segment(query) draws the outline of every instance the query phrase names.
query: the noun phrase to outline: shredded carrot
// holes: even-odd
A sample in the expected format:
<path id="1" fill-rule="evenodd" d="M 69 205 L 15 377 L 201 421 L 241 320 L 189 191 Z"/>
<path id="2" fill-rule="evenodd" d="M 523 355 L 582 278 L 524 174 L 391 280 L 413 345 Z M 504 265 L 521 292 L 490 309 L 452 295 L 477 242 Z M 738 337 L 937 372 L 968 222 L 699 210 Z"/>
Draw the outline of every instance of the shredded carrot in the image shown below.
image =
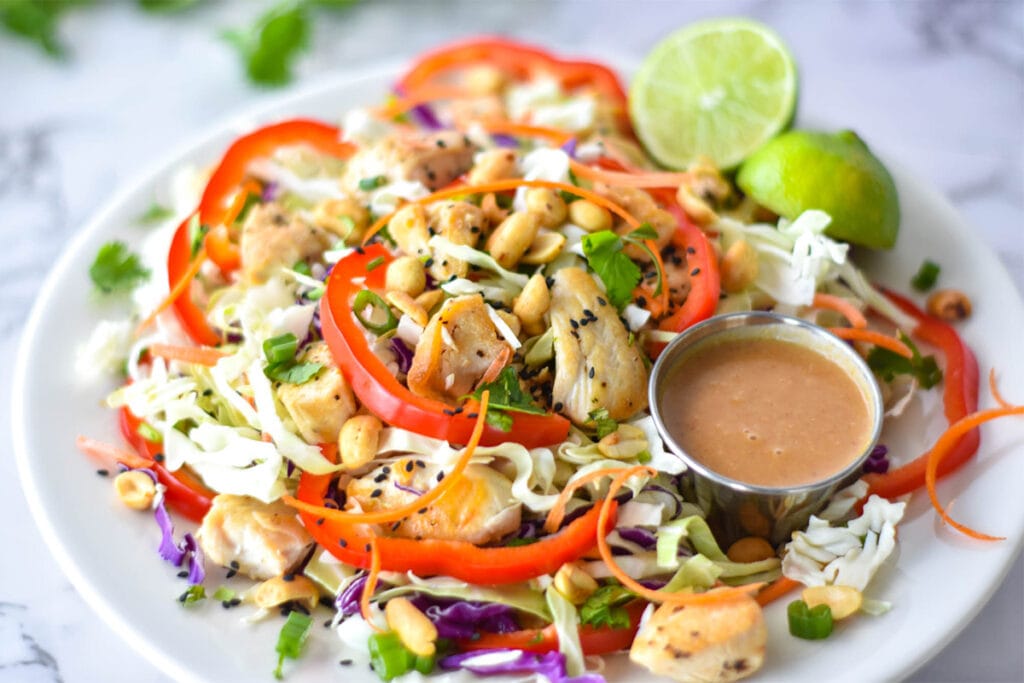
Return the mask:
<path id="1" fill-rule="evenodd" d="M 410 93 L 395 97 L 382 106 L 376 109 L 375 113 L 384 117 L 393 117 L 405 113 L 418 106 L 438 101 L 469 97 L 471 95 L 463 88 L 446 85 L 432 84 L 434 85 L 423 86 Z"/>
<path id="2" fill-rule="evenodd" d="M 79 434 L 76 438 L 76 447 L 85 454 L 108 463 L 114 463 L 119 462 L 131 468 L 140 468 L 152 465 L 153 461 L 142 457 L 133 452 Z"/>
<path id="3" fill-rule="evenodd" d="M 363 618 L 371 627 L 375 631 L 379 633 L 385 632 L 376 623 L 370 611 L 370 601 L 376 589 L 381 568 L 381 559 L 376 536 L 371 534 L 368 541 L 371 557 L 371 563 L 368 575 L 361 594 L 360 601 L 360 611 Z"/>
<path id="4" fill-rule="evenodd" d="M 947 454 L 954 448 L 965 434 L 982 424 L 997 418 L 1015 415 L 1024 415 L 1024 406 L 1008 406 L 992 409 L 979 411 L 966 416 L 952 424 L 939 438 L 929 452 L 926 463 L 925 478 L 926 487 L 932 504 L 942 519 L 949 525 L 968 536 L 980 540 L 990 541 L 1005 540 L 1005 537 L 994 536 L 977 531 L 952 519 L 938 498 L 936 487 L 938 467 Z"/>
<path id="5" fill-rule="evenodd" d="M 140 335 L 144 329 L 154 322 L 157 316 L 173 304 L 184 293 L 198 273 L 203 263 L 206 259 L 206 248 L 200 248 L 189 267 L 171 289 L 167 296 L 139 325 L 135 332 L 136 336 Z"/>
<path id="6" fill-rule="evenodd" d="M 605 499 L 602 503 L 598 523 L 597 545 L 602 559 L 613 576 L 621 582 L 624 587 L 650 602 L 683 605 L 708 604 L 737 599 L 757 591 L 763 586 L 763 582 L 728 588 L 717 588 L 701 593 L 670 593 L 649 589 L 634 579 L 619 566 L 608 544 L 604 531 L 608 527 L 609 516 L 616 494 L 628 478 L 640 472 L 657 472 L 651 468 L 643 466 L 627 468 L 612 481 Z"/>
<path id="7" fill-rule="evenodd" d="M 441 190 L 410 202 L 420 205 L 424 205 L 452 197 L 514 190 L 520 187 L 536 187 L 559 190 L 584 198 L 608 210 L 621 218 L 633 229 L 640 227 L 641 222 L 619 205 L 592 191 L 571 184 L 553 181 L 521 179 L 517 178 L 496 181 L 479 185 L 469 185 Z M 366 232 L 363 239 L 363 245 L 366 245 L 375 234 L 385 227 L 397 211 L 380 217 Z"/>
<path id="8" fill-rule="evenodd" d="M 894 352 L 908 359 L 913 357 L 913 352 L 907 345 L 898 339 L 873 330 L 857 328 L 835 327 L 827 329 L 834 335 L 845 340 L 867 342 Z"/>
<path id="9" fill-rule="evenodd" d="M 493 382 L 512 358 L 513 352 L 510 346 L 505 345 L 489 366 L 481 378 L 478 386 Z"/>
<path id="10" fill-rule="evenodd" d="M 573 133 L 558 129 L 533 125 L 506 120 L 491 119 L 476 122 L 487 132 L 491 134 L 503 134 L 544 138 L 549 140 L 554 144 L 561 146 L 574 137 Z"/>
<path id="11" fill-rule="evenodd" d="M 544 530 L 549 533 L 555 533 L 563 523 L 566 511 L 566 507 L 573 494 L 582 487 L 605 476 L 613 476 L 623 473 L 628 468 L 607 468 L 590 472 L 568 483 L 563 489 L 545 519 Z"/>
<path id="12" fill-rule="evenodd" d="M 182 346 L 158 343 L 148 345 L 148 350 L 151 355 L 166 359 L 207 366 L 214 366 L 222 358 L 229 355 L 219 350 L 209 347 L 200 347 Z"/>
<path id="13" fill-rule="evenodd" d="M 994 368 L 991 368 L 989 372 L 989 384 L 990 392 L 997 403 L 1002 408 L 1009 408 L 1013 405 L 1007 401 L 1002 395 L 996 383 L 995 372 Z"/>
<path id="14" fill-rule="evenodd" d="M 780 576 L 779 578 L 764 587 L 754 596 L 759 605 L 763 607 L 788 594 L 803 585 L 799 582 L 784 576 Z"/>
<path id="15" fill-rule="evenodd" d="M 642 188 L 675 188 L 692 179 L 691 174 L 683 172 L 652 172 L 641 170 L 633 172 L 624 172 L 607 170 L 591 166 L 572 159 L 569 166 L 577 177 L 605 183 L 609 185 Z"/>
<path id="16" fill-rule="evenodd" d="M 867 320 L 860 310 L 843 298 L 837 296 L 821 293 L 816 293 L 812 302 L 814 307 L 828 309 L 841 313 L 850 323 L 855 328 L 862 329 L 867 327 Z"/>
<path id="17" fill-rule="evenodd" d="M 657 245 L 653 240 L 648 239 L 643 242 L 654 257 L 660 284 L 661 292 L 658 296 L 660 306 L 663 311 L 667 311 L 669 304 L 669 289 L 666 280 L 665 268 L 663 259 Z"/>
<path id="18" fill-rule="evenodd" d="M 250 195 L 261 195 L 262 189 L 256 182 L 250 179 L 246 181 L 236 193 L 232 202 L 224 214 L 222 221 L 223 225 L 227 226 L 232 224 L 236 220 L 243 210 Z"/>
<path id="19" fill-rule="evenodd" d="M 455 465 L 440 483 L 408 504 L 392 509 L 373 512 L 347 512 L 325 506 L 306 503 L 291 496 L 283 496 L 281 500 L 295 509 L 334 521 L 349 524 L 378 524 L 398 521 L 416 513 L 444 495 L 461 476 L 468 465 L 481 439 L 485 425 L 490 392 L 486 390 L 482 392 L 477 419 L 469 441 Z"/>

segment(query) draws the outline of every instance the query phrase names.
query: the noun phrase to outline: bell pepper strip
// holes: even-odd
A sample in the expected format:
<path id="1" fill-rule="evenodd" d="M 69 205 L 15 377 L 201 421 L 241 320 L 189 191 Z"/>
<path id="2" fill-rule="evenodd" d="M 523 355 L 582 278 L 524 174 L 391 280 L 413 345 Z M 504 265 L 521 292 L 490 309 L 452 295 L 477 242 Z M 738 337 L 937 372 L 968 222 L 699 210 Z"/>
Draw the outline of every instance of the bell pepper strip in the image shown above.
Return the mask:
<path id="1" fill-rule="evenodd" d="M 978 410 L 979 370 L 975 356 L 953 327 L 925 313 L 908 299 L 890 291 L 884 291 L 891 301 L 917 321 L 914 336 L 938 348 L 945 358 L 943 396 L 944 412 L 947 422 L 951 425 Z M 891 499 L 910 493 L 926 485 L 927 452 L 913 460 L 884 474 L 874 473 L 865 476 L 871 494 Z M 937 467 L 936 475 L 939 479 L 958 469 L 976 453 L 980 443 L 980 432 L 976 429 L 972 429 L 962 435 Z"/>
<path id="2" fill-rule="evenodd" d="M 386 423 L 424 435 L 462 445 L 469 441 L 476 421 L 465 411 L 454 415 L 446 403 L 414 394 L 393 375 L 370 347 L 364 330 L 353 313 L 352 302 L 360 290 L 382 285 L 386 267 L 378 267 L 367 273 L 367 265 L 380 258 L 385 266 L 394 258 L 381 244 L 374 244 L 350 254 L 336 264 L 328 279 L 320 310 L 323 336 L 343 374 L 362 404 Z M 531 448 L 559 443 L 565 440 L 569 429 L 569 421 L 558 414 L 538 415 L 511 411 L 512 425 L 510 431 L 505 432 L 488 425 L 483 432 L 481 444 L 487 446 L 513 441 Z"/>
<path id="3" fill-rule="evenodd" d="M 142 421 L 125 407 L 121 407 L 119 421 L 122 435 L 136 451 L 139 457 L 146 461 L 145 466 L 155 473 L 160 484 L 165 485 L 164 498 L 175 511 L 188 519 L 198 523 L 202 521 L 212 504 L 212 499 L 216 494 L 183 469 L 171 472 L 160 462 L 161 445 L 148 440 L 138 431 Z M 131 466 L 136 466 L 129 463 L 124 464 Z"/>
<path id="4" fill-rule="evenodd" d="M 413 97 L 422 88 L 433 86 L 438 79 L 454 69 L 484 65 L 493 67 L 514 80 L 524 80 L 545 71 L 558 80 L 563 89 L 570 90 L 588 88 L 613 103 L 621 130 L 632 133 L 628 115 L 626 92 L 616 74 L 606 66 L 592 62 L 561 59 L 538 47 L 502 38 L 485 36 L 449 44 L 425 54 L 396 83 L 395 90 L 405 97 Z"/>
<path id="5" fill-rule="evenodd" d="M 559 642 L 554 624 L 541 629 L 527 629 L 506 633 L 481 633 L 476 638 L 456 641 L 457 648 L 462 651 L 470 651 L 496 649 L 515 649 L 537 653 L 542 653 L 558 650 Z M 648 603 L 638 600 L 624 606 L 630 618 L 630 626 L 621 628 L 597 627 L 587 624 L 579 626 L 580 641 L 584 655 L 604 655 L 627 649 L 631 646 L 638 630 L 643 612 Z"/>
<path id="6" fill-rule="evenodd" d="M 593 548 L 598 532 L 599 510 L 596 506 L 555 534 L 528 545 L 505 547 L 480 547 L 463 541 L 427 540 L 380 536 L 375 541 L 382 571 L 412 572 L 421 577 L 443 575 L 478 585 L 496 585 L 519 582 L 554 572 L 563 564 L 578 559 Z M 299 515 L 307 530 L 318 544 L 346 564 L 365 569 L 371 568 L 372 554 L 370 536 L 357 526 L 334 521 L 300 510 Z M 317 506 L 321 505 L 331 479 L 331 475 L 313 475 L 305 471 L 301 476 L 296 496 L 300 501 Z M 614 507 L 608 517 L 608 524 L 614 525 Z"/>
<path id="7" fill-rule="evenodd" d="M 313 119 L 292 119 L 265 126 L 238 138 L 231 144 L 208 181 L 199 204 L 199 216 L 203 225 L 214 226 L 227 223 L 230 212 L 240 184 L 245 179 L 249 165 L 255 159 L 267 157 L 280 148 L 296 145 L 307 145 L 323 153 L 346 159 L 357 149 L 351 144 L 343 141 L 341 131 L 338 127 Z"/>
<path id="8" fill-rule="evenodd" d="M 167 264 L 170 293 L 165 301 L 172 307 L 186 333 L 198 344 L 208 346 L 215 346 L 221 342 L 220 335 L 209 325 L 205 313 L 194 302 L 191 295 L 191 285 L 205 258 L 204 247 L 193 257 L 191 250 L 188 219 L 180 225 L 172 239 L 168 254 Z M 161 310 L 163 304 L 151 317 Z"/>
<path id="9" fill-rule="evenodd" d="M 222 358 L 229 355 L 215 348 L 183 346 L 155 343 L 148 346 L 147 350 L 150 355 L 166 359 L 207 366 L 214 366 Z"/>
<path id="10" fill-rule="evenodd" d="M 691 326 L 712 316 L 717 308 L 721 289 L 718 259 L 706 234 L 689 220 L 673 198 L 671 203 L 665 204 L 665 208 L 676 217 L 678 227 L 672 238 L 672 243 L 677 249 L 685 252 L 690 284 L 690 289 L 684 302 L 669 316 L 660 321 L 659 328 L 666 331 L 681 332 Z"/>

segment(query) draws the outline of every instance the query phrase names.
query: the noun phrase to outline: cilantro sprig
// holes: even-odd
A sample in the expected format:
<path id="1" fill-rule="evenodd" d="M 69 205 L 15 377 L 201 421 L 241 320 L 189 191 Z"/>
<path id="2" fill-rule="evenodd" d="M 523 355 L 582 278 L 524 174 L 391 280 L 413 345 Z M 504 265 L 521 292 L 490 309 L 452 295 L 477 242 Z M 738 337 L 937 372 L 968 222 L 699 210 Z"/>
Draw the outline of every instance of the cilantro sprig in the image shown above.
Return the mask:
<path id="1" fill-rule="evenodd" d="M 579 611 L 581 624 L 590 624 L 595 627 L 626 628 L 630 626 L 630 616 L 623 606 L 637 596 L 617 582 L 600 586 L 580 607 Z"/>
<path id="2" fill-rule="evenodd" d="M 124 242 L 112 241 L 103 245 L 99 250 L 89 270 L 90 277 L 98 289 L 105 293 L 128 292 L 150 277 L 150 270 L 143 266 L 138 256 L 132 252 Z"/>
<path id="3" fill-rule="evenodd" d="M 923 389 L 929 389 L 942 381 L 943 374 L 933 355 L 922 356 L 918 348 L 908 336 L 900 332 L 898 337 L 912 350 L 912 358 L 907 358 L 887 349 L 876 347 L 871 350 L 867 357 L 867 363 L 872 370 L 886 382 L 890 382 L 899 375 L 911 375 L 917 379 Z"/>
<path id="4" fill-rule="evenodd" d="M 599 440 L 612 433 L 618 430 L 618 425 L 617 421 L 611 418 L 607 409 L 605 408 L 588 412 L 589 419 L 588 423 L 592 423 L 595 429 L 597 438 Z"/>
<path id="5" fill-rule="evenodd" d="M 534 403 L 531 396 L 522 389 L 515 369 L 511 367 L 505 367 L 493 382 L 484 383 L 471 395 L 480 400 L 483 390 L 488 390 L 490 394 L 486 419 L 491 426 L 506 432 L 512 428 L 512 418 L 507 412 L 518 412 L 544 415 L 546 410 Z"/>
<path id="6" fill-rule="evenodd" d="M 601 279 L 611 302 L 620 310 L 630 302 L 633 290 L 642 280 L 642 270 L 623 250 L 627 244 L 632 244 L 646 250 L 657 267 L 657 282 L 654 295 L 660 295 L 663 287 L 664 275 L 659 265 L 660 261 L 645 242 L 658 236 L 650 225 L 644 224 L 623 237 L 609 230 L 600 231 L 586 235 L 582 239 L 583 251 L 589 266 Z"/>

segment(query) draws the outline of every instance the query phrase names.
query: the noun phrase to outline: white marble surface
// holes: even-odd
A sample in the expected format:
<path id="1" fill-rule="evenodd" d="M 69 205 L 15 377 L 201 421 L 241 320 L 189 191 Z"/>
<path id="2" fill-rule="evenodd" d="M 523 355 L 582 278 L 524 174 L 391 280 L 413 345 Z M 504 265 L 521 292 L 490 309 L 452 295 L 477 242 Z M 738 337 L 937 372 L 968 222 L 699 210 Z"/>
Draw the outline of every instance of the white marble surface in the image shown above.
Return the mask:
<path id="1" fill-rule="evenodd" d="M 749 15 L 773 25 L 791 45 L 801 68 L 802 111 L 817 119 L 844 123 L 945 193 L 1011 272 L 1020 295 L 1024 282 L 1024 2 L 626 2 L 385 2 L 373 0 L 342 14 L 321 13 L 313 51 L 301 62 L 298 88 L 336 70 L 412 54 L 443 39 L 478 32 L 506 33 L 579 54 L 600 55 L 606 50 L 640 57 L 662 34 L 693 19 L 714 15 Z M 69 14 L 62 30 L 74 55 L 70 63 L 52 63 L 29 46 L 0 36 L 0 271 L 0 357 L 12 359 L 19 334 L 48 268 L 69 237 L 121 185 L 214 120 L 278 95 L 252 89 L 242 78 L 234 57 L 216 37 L 221 28 L 241 24 L 266 3 L 213 3 L 175 17 L 144 17 L 131 2 L 111 2 Z M 29 516 L 5 435 L 0 443 L 0 547 L 5 557 L 0 575 L 0 683 L 35 681 L 163 681 L 167 678 L 128 648 L 85 605 L 52 560 Z M 1024 681 L 1024 566 L 1020 560 L 980 615 L 941 654 L 912 678 L 916 681 Z M 0 392 L 0 435 L 9 433 L 11 396 Z M 10 385 L 11 366 L 0 362 L 0 387 Z"/>

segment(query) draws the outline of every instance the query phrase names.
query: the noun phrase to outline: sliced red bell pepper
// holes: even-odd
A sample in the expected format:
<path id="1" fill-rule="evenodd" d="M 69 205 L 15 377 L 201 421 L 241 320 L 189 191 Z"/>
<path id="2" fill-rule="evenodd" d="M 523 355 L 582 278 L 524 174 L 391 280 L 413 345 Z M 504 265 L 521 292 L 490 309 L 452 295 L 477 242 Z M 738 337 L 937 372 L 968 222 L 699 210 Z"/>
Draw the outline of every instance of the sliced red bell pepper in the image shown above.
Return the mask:
<path id="1" fill-rule="evenodd" d="M 595 507 L 556 533 L 532 544 L 512 547 L 480 547 L 464 541 L 428 540 L 388 537 L 376 537 L 382 570 L 404 572 L 411 571 L 420 576 L 444 575 L 479 585 L 496 585 L 519 582 L 556 571 L 563 564 L 577 559 L 595 546 L 600 506 Z M 300 517 L 308 531 L 318 544 L 344 563 L 355 567 L 369 568 L 371 560 L 367 536 L 353 526 L 319 518 L 315 514 L 300 512 Z M 331 479 L 330 475 L 302 474 L 296 495 L 300 501 L 323 506 L 323 498 Z"/>
<path id="2" fill-rule="evenodd" d="M 149 441 L 138 432 L 141 420 L 125 407 L 120 409 L 119 424 L 123 436 L 132 446 L 140 456 L 151 462 L 146 466 L 155 473 L 159 482 L 165 486 L 164 498 L 174 511 L 191 520 L 200 523 L 210 508 L 215 494 L 184 470 L 171 472 L 154 458 L 161 452 L 160 444 Z"/>
<path id="3" fill-rule="evenodd" d="M 665 207 L 677 217 L 678 227 L 672 241 L 676 248 L 685 252 L 687 265 L 690 275 L 690 289 L 684 302 L 672 315 L 662 320 L 659 324 L 660 329 L 669 331 L 680 332 L 697 323 L 707 319 L 713 315 L 717 307 L 721 290 L 718 261 L 712 245 L 703 231 L 692 223 L 674 202 Z"/>
<path id="4" fill-rule="evenodd" d="M 559 644 L 556 630 L 553 624 L 542 629 L 527 629 L 503 634 L 493 633 L 481 633 L 477 639 L 456 641 L 460 650 L 467 651 L 497 649 L 516 649 L 538 653 L 542 653 L 558 650 Z M 626 609 L 630 617 L 630 626 L 622 628 L 596 627 L 587 624 L 579 627 L 580 642 L 585 655 L 604 655 L 627 649 L 631 646 L 639 627 L 640 620 L 647 603 L 638 600 L 627 604 Z"/>
<path id="5" fill-rule="evenodd" d="M 205 314 L 193 301 L 190 286 L 186 288 L 174 301 L 172 307 L 186 333 L 199 345 L 216 346 L 221 340 L 219 335 L 210 327 Z M 179 226 L 172 239 L 167 258 L 168 285 L 172 290 L 188 272 L 192 264 L 191 237 L 189 233 L 189 219 L 185 219 Z"/>
<path id="6" fill-rule="evenodd" d="M 616 74 L 606 66 L 594 62 L 562 59 L 538 47 L 499 37 L 481 37 L 453 43 L 429 52 L 422 56 L 396 84 L 396 90 L 405 95 L 412 94 L 449 70 L 483 64 L 493 66 L 517 80 L 523 80 L 543 71 L 558 79 L 564 89 L 590 88 L 616 105 L 618 118 L 622 131 L 631 134 L 625 91 Z"/>
<path id="7" fill-rule="evenodd" d="M 911 300 L 887 290 L 886 295 L 902 310 L 917 320 L 917 326 L 913 332 L 915 337 L 938 348 L 945 358 L 943 394 L 944 412 L 949 425 L 978 410 L 979 372 L 977 361 L 972 351 L 952 326 L 923 312 Z M 925 473 L 928 457 L 928 451 L 913 460 L 884 474 L 874 473 L 864 476 L 869 485 L 869 492 L 889 499 L 909 493 L 925 486 Z M 966 434 L 939 465 L 938 474 L 940 478 L 956 470 L 967 462 L 976 452 L 980 444 L 980 431 L 975 429 Z"/>
<path id="8" fill-rule="evenodd" d="M 476 422 L 465 410 L 454 416 L 448 404 L 414 394 L 397 379 L 371 349 L 362 326 L 353 315 L 352 302 L 356 294 L 365 287 L 377 287 L 382 284 L 386 266 L 394 257 L 381 245 L 375 243 L 338 261 L 330 274 L 320 308 L 323 335 L 335 359 L 360 402 L 385 422 L 417 433 L 459 444 L 467 443 Z M 569 420 L 557 414 L 540 415 L 510 412 L 513 422 L 509 432 L 487 425 L 480 444 L 487 446 L 512 441 L 530 448 L 560 443 L 568 436 Z M 368 272 L 371 262 L 382 264 Z"/>

